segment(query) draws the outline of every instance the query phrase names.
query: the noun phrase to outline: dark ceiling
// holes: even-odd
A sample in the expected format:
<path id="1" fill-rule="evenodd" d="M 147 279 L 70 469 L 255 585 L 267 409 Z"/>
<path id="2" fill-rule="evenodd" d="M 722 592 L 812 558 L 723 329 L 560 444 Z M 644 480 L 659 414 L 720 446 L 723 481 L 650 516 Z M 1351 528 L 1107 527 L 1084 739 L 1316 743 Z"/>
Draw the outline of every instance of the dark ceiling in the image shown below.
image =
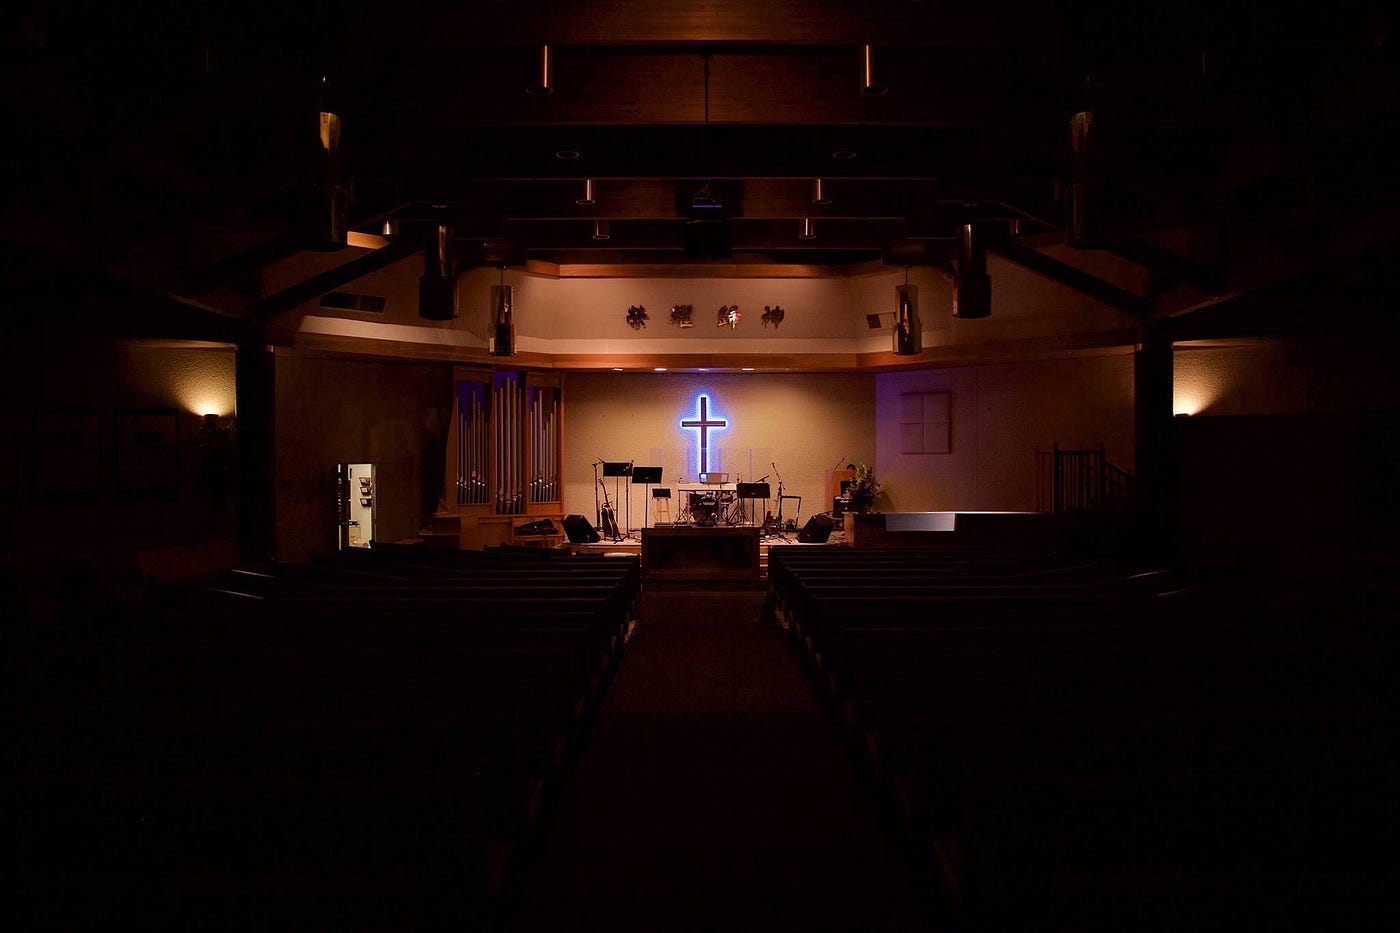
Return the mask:
<path id="1" fill-rule="evenodd" d="M 1077 5 L 1071 13 L 1013 0 L 973 6 L 920 2 L 537 2 L 458 3 L 451 7 L 383 4 L 367 12 L 339 6 L 144 6 L 94 13 L 74 3 L 36 3 L 10 19 L 6 77 L 14 187 L 4 200 L 9 242 L 35 254 L 161 283 L 163 290 L 199 300 L 249 289 L 252 272 L 307 247 L 328 248 L 327 186 L 342 185 L 349 198 L 348 228 L 373 235 L 391 218 L 415 245 L 432 224 L 451 226 L 461 263 L 705 261 L 687 248 L 687 227 L 723 225 L 732 262 L 824 265 L 945 263 L 959 225 L 974 221 L 1010 259 L 1072 276 L 1037 250 L 1063 240 L 1069 185 L 1090 183 L 1098 245 L 1148 267 L 1156 282 L 1218 292 L 1229 270 L 1231 238 L 1244 231 L 1304 237 L 1324 218 L 1394 203 L 1391 161 L 1397 97 L 1392 13 L 1379 5 L 1317 7 L 1306 13 L 1227 11 L 1224 4 Z M 1213 245 L 1194 256 L 1153 245 L 1157 232 L 1198 227 Z M 341 116 L 339 164 L 327 165 L 316 133 L 321 109 Z M 1072 159 L 1070 117 L 1087 109 L 1095 114 L 1090 158 Z M 550 45 L 553 94 L 535 96 L 543 45 Z M 885 94 L 862 94 L 864 44 Z M 706 185 L 723 206 L 696 210 L 691 198 Z M 288 295 L 251 294 L 264 313 Z M 585 179 L 594 179 L 594 205 L 578 205 Z M 610 240 L 594 239 L 596 220 L 608 221 Z M 831 204 L 811 203 L 817 177 Z M 811 218 L 815 239 L 799 239 L 802 219 Z"/>

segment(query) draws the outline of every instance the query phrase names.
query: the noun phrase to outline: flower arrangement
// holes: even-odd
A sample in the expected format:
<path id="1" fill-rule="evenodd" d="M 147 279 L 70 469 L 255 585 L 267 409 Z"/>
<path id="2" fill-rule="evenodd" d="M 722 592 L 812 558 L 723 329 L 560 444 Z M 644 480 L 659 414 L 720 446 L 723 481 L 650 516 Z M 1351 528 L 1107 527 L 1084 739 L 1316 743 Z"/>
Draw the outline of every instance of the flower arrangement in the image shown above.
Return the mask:
<path id="1" fill-rule="evenodd" d="M 877 482 L 872 468 L 865 464 L 859 464 L 856 468 L 855 477 L 847 486 L 846 495 L 855 510 L 860 511 L 868 511 L 872 506 L 874 502 L 883 492 L 883 484 Z"/>

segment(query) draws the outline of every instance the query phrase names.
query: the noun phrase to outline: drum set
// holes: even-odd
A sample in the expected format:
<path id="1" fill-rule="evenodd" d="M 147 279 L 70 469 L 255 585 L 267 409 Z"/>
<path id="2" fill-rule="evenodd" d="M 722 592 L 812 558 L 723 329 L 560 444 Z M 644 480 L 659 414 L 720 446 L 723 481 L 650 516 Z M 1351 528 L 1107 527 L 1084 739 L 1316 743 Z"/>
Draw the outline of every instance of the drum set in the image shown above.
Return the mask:
<path id="1" fill-rule="evenodd" d="M 744 510 L 743 503 L 733 491 L 720 491 L 712 493 L 688 492 L 686 506 L 681 513 L 681 519 L 697 526 L 734 525 L 744 524 Z"/>

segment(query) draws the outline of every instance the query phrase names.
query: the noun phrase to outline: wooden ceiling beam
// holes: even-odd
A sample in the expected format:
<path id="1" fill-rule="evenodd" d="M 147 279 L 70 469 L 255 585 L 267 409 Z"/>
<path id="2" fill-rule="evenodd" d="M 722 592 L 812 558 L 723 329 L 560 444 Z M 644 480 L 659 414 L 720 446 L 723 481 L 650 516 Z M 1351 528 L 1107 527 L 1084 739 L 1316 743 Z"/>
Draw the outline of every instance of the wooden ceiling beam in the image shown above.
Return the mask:
<path id="1" fill-rule="evenodd" d="M 537 52 L 520 48 L 497 54 L 420 53 L 389 55 L 369 66 L 363 75 L 351 77 L 343 114 L 347 121 L 389 126 L 412 123 L 436 126 L 701 124 L 706 118 L 706 66 L 708 62 L 708 119 L 715 124 L 971 125 L 998 122 L 1017 110 L 1015 100 L 1040 84 L 1039 59 L 1023 54 L 941 50 L 891 51 L 882 60 L 880 79 L 890 90 L 879 96 L 862 95 L 859 46 L 851 45 L 837 49 L 803 50 L 782 49 L 720 50 L 705 56 L 699 50 L 653 49 L 561 49 L 554 52 L 554 92 L 546 96 L 528 95 Z"/>
<path id="2" fill-rule="evenodd" d="M 573 0 L 536 0 L 527 4 L 473 3 L 425 9 L 420 4 L 380 5 L 354 25 L 381 44 L 411 49 L 544 44 L 612 46 L 668 44 L 706 44 L 836 45 L 869 42 L 887 46 L 933 46 L 1037 49 L 1059 36 L 1061 29 L 1057 15 L 1039 3 L 1002 1 L 999 15 L 989 16 L 984 8 L 946 3 L 870 2 L 863 0 L 786 0 L 780 3 L 754 3 L 749 0 L 660 0 L 643 4 L 628 0 L 599 0 L 582 5 Z"/>

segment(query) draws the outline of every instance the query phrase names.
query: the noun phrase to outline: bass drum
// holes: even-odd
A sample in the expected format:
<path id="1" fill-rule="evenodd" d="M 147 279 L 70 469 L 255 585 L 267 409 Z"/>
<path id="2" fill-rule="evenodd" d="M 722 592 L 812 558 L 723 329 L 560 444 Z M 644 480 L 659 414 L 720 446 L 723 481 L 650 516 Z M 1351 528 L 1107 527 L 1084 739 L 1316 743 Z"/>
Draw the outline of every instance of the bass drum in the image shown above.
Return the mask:
<path id="1" fill-rule="evenodd" d="M 719 507 L 719 503 L 715 497 L 710 495 L 704 495 L 694 500 L 691 507 L 693 520 L 697 525 L 710 525 L 715 524 Z"/>

